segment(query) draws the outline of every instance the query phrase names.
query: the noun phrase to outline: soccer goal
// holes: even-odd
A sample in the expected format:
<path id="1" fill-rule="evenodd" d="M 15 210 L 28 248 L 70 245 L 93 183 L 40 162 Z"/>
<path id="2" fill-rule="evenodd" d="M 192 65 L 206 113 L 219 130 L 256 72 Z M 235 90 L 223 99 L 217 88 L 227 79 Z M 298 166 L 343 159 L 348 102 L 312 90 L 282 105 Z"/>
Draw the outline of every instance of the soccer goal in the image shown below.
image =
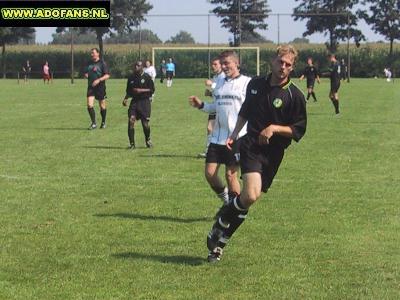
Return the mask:
<path id="1" fill-rule="evenodd" d="M 177 67 L 176 73 L 178 77 L 186 78 L 201 77 L 211 77 L 211 70 L 210 61 L 220 53 L 225 50 L 233 50 L 237 51 L 240 57 L 240 64 L 242 73 L 254 76 L 260 74 L 260 51 L 259 47 L 220 47 L 214 46 L 210 47 L 152 47 L 152 60 L 157 69 L 162 59 L 174 58 L 173 59 Z"/>

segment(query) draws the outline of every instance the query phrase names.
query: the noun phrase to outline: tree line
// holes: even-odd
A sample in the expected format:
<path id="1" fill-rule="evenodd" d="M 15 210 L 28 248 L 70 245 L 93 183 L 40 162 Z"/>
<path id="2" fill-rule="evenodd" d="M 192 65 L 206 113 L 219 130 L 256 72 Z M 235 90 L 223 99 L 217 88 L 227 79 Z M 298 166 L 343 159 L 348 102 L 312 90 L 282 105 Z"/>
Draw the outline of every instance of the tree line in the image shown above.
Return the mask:
<path id="1" fill-rule="evenodd" d="M 357 27 L 360 20 L 365 20 L 371 27 L 374 32 L 383 35 L 389 42 L 389 56 L 393 55 L 393 42 L 400 39 L 400 0 L 391 0 L 294 0 L 299 3 L 293 10 L 293 20 L 306 20 L 306 31 L 302 34 L 304 38 L 315 33 L 322 33 L 328 37 L 326 43 L 327 51 L 336 52 L 340 41 L 344 41 L 350 38 L 358 45 L 365 40 L 365 36 Z M 148 30 L 138 32 L 139 25 L 146 20 L 146 16 L 153 7 L 145 0 L 120 0 L 111 2 L 111 22 L 110 27 L 82 27 L 71 29 L 76 31 L 76 39 L 95 39 L 102 55 L 104 51 L 104 42 L 110 43 L 123 41 L 138 42 L 140 33 L 142 40 L 150 42 L 159 42 L 157 35 Z M 268 41 L 256 31 L 269 29 L 267 20 L 271 12 L 267 0 L 204 0 L 215 6 L 211 12 L 220 18 L 221 26 L 228 29 L 233 37 L 230 44 L 238 47 L 241 43 L 262 42 Z M 4 71 L 6 45 L 17 43 L 34 35 L 34 28 L 30 27 L 17 28 L 13 27 L 5 27 L 0 29 L 0 45 L 2 49 L 2 67 Z M 190 33 L 183 31 L 170 38 L 169 42 L 184 43 L 192 39 Z M 67 34 L 70 29 L 65 27 L 58 27 L 56 39 Z"/>

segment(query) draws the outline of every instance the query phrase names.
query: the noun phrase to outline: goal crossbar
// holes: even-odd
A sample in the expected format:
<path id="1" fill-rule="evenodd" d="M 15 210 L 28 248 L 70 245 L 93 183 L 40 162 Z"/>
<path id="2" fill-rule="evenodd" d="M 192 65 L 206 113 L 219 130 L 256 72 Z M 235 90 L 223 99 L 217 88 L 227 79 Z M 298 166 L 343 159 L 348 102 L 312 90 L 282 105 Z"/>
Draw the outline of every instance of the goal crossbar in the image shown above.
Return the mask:
<path id="1" fill-rule="evenodd" d="M 153 47 L 152 50 L 152 61 L 154 65 L 155 63 L 155 51 L 158 50 L 210 50 L 208 51 L 215 50 L 255 50 L 256 52 L 256 64 L 257 68 L 256 72 L 258 77 L 260 74 L 260 48 L 258 47 L 253 47 L 247 46 L 239 47 L 209 46 L 211 47 L 204 46 L 200 46 L 202 47 Z M 209 56 L 209 61 L 210 59 L 210 54 Z"/>

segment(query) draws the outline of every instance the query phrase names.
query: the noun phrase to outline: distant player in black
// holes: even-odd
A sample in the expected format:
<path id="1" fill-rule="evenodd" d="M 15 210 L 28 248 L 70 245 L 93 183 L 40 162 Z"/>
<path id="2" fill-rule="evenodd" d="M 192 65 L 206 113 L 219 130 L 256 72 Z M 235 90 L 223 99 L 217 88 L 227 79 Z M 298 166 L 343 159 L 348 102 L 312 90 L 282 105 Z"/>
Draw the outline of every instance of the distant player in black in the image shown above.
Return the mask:
<path id="1" fill-rule="evenodd" d="M 130 144 L 129 149 L 135 149 L 135 140 L 134 136 L 135 134 L 134 127 L 136 120 L 141 120 L 142 125 L 145 138 L 146 147 L 150 148 L 153 146 L 150 137 L 150 126 L 149 124 L 151 112 L 151 101 L 150 99 L 155 90 L 154 83 L 151 77 L 143 71 L 143 63 L 139 61 L 134 64 L 134 73 L 127 79 L 126 95 L 123 100 L 123 105 L 127 107 L 127 102 L 130 97 L 132 97 L 128 111 L 128 136 Z"/>
<path id="2" fill-rule="evenodd" d="M 105 81 L 110 78 L 109 70 L 107 65 L 104 61 L 100 59 L 100 54 L 98 48 L 92 48 L 91 51 L 91 61 L 87 68 L 87 72 L 83 75 L 88 78 L 87 99 L 87 109 L 91 120 L 91 124 L 88 130 L 97 129 L 96 120 L 94 105 L 94 99 L 98 100 L 102 119 L 101 127 L 102 129 L 106 127 L 106 112 L 107 114 L 106 105 L 106 88 Z"/>
<path id="3" fill-rule="evenodd" d="M 330 87 L 329 98 L 330 98 L 335 109 L 335 114 L 337 115 L 340 113 L 339 108 L 339 98 L 338 91 L 340 87 L 341 73 L 341 67 L 334 54 L 330 54 L 329 59 L 331 63 L 330 68 L 328 73 L 330 77 Z"/>
<path id="4" fill-rule="evenodd" d="M 313 65 L 313 61 L 311 57 L 310 56 L 307 60 L 307 65 L 304 70 L 300 78 L 302 81 L 305 77 L 307 81 L 307 96 L 306 100 L 308 101 L 310 97 L 310 94 L 313 98 L 315 103 L 317 101 L 316 96 L 314 92 L 314 87 L 315 81 L 316 79 L 319 84 L 320 82 L 319 74 L 317 68 Z"/>
<path id="5" fill-rule="evenodd" d="M 30 78 L 30 74 L 32 70 L 29 60 L 27 60 L 25 64 L 24 64 L 22 68 L 24 79 L 24 83 L 27 83 L 29 78 Z"/>
<path id="6" fill-rule="evenodd" d="M 262 192 L 267 192 L 277 172 L 283 158 L 285 150 L 291 143 L 292 139 L 298 142 L 305 133 L 307 120 L 306 111 L 306 104 L 303 93 L 291 82 L 289 75 L 293 69 L 297 54 L 296 48 L 288 45 L 278 47 L 276 56 L 272 61 L 272 73 L 265 77 L 255 77 L 248 84 L 245 101 L 241 108 L 235 128 L 225 143 L 230 150 L 237 139 L 240 131 L 247 122 L 247 135 L 241 138 L 240 151 L 240 162 L 243 184 L 241 194 L 230 199 L 228 205 L 222 207 L 219 212 L 220 217 L 214 224 L 207 238 L 207 245 L 209 252 L 208 261 L 213 262 L 220 260 L 223 248 L 234 233 L 246 218 L 249 209 L 259 198 Z"/>

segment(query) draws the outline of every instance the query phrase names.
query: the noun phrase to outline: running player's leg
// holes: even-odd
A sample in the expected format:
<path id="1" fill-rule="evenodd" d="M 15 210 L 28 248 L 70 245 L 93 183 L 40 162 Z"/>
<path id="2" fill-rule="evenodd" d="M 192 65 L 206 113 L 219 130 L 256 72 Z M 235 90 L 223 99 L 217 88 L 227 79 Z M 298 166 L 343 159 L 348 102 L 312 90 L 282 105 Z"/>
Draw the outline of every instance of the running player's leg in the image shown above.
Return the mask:
<path id="1" fill-rule="evenodd" d="M 94 102 L 95 98 L 94 95 L 90 95 L 88 96 L 87 97 L 87 109 L 91 120 L 91 124 L 89 128 L 90 129 L 94 129 L 97 127 L 96 123 L 96 119 L 94 107 Z"/>
<path id="2" fill-rule="evenodd" d="M 145 138 L 145 143 L 147 148 L 151 148 L 153 145 L 151 141 L 150 134 L 151 130 L 150 129 L 150 125 L 149 123 L 150 119 L 148 118 L 142 118 L 141 120 L 143 131 Z"/>
<path id="3" fill-rule="evenodd" d="M 312 90 L 309 86 L 307 89 L 307 95 L 306 100 L 308 101 L 311 95 L 312 91 Z"/>
<path id="4" fill-rule="evenodd" d="M 329 94 L 329 98 L 330 98 L 335 110 L 335 114 L 339 114 L 339 100 L 338 96 L 337 89 L 336 87 L 332 87 L 330 92 Z"/>
<path id="5" fill-rule="evenodd" d="M 129 106 L 128 113 L 128 131 L 129 145 L 129 149 L 135 149 L 135 128 L 134 130 L 135 123 L 137 119 L 137 113 L 136 102 L 132 100 Z"/>
<path id="6" fill-rule="evenodd" d="M 135 149 L 135 131 L 134 127 L 136 120 L 136 118 L 134 114 L 130 114 L 128 121 L 128 131 L 129 147 L 131 149 Z"/>
<path id="7" fill-rule="evenodd" d="M 206 163 L 205 168 L 205 175 L 206 179 L 210 186 L 221 200 L 225 203 L 227 203 L 229 199 L 228 196 L 228 190 L 227 188 L 221 179 L 218 175 L 219 167 L 220 169 L 220 164 L 215 162 L 209 162 L 211 163 Z"/>
<path id="8" fill-rule="evenodd" d="M 238 165 L 229 165 L 231 166 L 226 166 L 225 171 L 225 176 L 228 187 L 228 190 L 230 194 L 234 194 L 239 195 L 240 193 L 240 184 L 238 178 L 238 169 L 239 169 Z"/>
<path id="9" fill-rule="evenodd" d="M 150 138 L 150 126 L 149 121 L 150 123 L 151 109 L 151 104 L 150 100 L 145 99 L 147 100 L 142 100 L 138 102 L 137 107 L 137 113 L 138 111 L 137 117 L 140 118 L 142 125 L 143 131 L 145 138 L 145 143 L 147 148 L 151 148 L 153 145 Z"/>
<path id="10" fill-rule="evenodd" d="M 313 87 L 311 90 L 311 95 L 313 98 L 315 103 L 316 102 L 317 102 L 316 94 L 315 93 Z"/>
<path id="11" fill-rule="evenodd" d="M 107 112 L 106 101 L 103 97 L 103 100 L 98 100 L 100 109 L 101 116 L 102 120 L 100 129 L 101 128 L 105 128 L 106 126 L 106 118 Z"/>

